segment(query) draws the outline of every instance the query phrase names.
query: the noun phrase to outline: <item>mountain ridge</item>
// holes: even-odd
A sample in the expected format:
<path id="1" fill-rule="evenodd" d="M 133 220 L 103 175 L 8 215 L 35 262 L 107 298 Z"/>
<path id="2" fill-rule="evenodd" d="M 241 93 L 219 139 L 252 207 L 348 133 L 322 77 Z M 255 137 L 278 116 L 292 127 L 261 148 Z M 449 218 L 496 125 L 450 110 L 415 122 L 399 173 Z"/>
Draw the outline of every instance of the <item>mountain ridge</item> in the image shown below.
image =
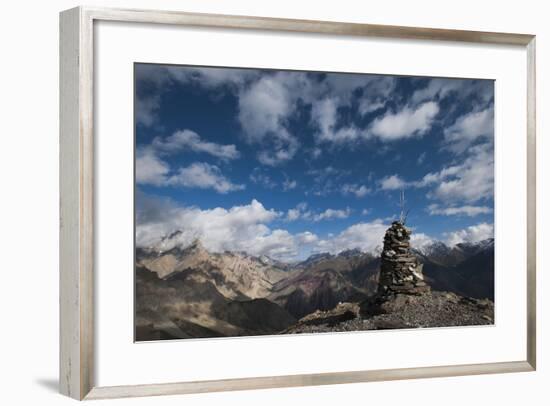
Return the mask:
<path id="1" fill-rule="evenodd" d="M 376 292 L 380 263 L 379 255 L 354 249 L 342 251 L 336 254 L 316 253 L 297 263 L 289 264 L 264 256 L 255 256 L 240 252 L 209 252 L 198 238 L 185 247 L 169 244 L 158 244 L 154 247 L 136 249 L 136 300 L 139 305 L 136 310 L 136 339 L 152 339 L 239 335 L 278 334 L 300 319 L 316 312 L 329 312 L 341 303 L 363 303 Z M 449 247 L 440 242 L 413 251 L 423 263 L 426 280 L 437 290 L 448 291 L 462 296 L 493 299 L 494 295 L 493 258 L 494 240 L 490 239 L 476 244 L 459 244 Z M 180 233 L 172 233 L 164 241 L 179 237 Z"/>

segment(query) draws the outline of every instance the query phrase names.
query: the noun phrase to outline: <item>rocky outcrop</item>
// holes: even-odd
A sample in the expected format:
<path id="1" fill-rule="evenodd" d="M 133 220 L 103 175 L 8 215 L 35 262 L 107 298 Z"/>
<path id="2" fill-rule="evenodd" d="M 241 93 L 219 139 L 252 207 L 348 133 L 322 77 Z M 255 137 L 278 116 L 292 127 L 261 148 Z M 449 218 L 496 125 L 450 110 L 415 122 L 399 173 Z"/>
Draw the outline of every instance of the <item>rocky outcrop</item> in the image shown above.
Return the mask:
<path id="1" fill-rule="evenodd" d="M 411 231 L 401 221 L 394 221 L 384 236 L 384 246 L 381 258 L 380 272 L 377 292 L 362 302 L 340 303 L 332 309 L 323 311 L 319 310 L 302 318 L 294 325 L 286 329 L 282 333 L 307 333 L 412 328 L 481 325 L 490 325 L 494 323 L 494 304 L 492 300 L 465 297 L 449 292 L 432 291 L 426 282 L 422 273 L 423 267 L 411 249 L 410 242 Z"/>
<path id="2" fill-rule="evenodd" d="M 411 252 L 410 241 L 411 231 L 404 224 L 399 221 L 394 221 L 389 229 L 385 232 L 384 245 L 381 257 L 381 265 L 378 289 L 378 295 L 383 296 L 389 296 L 396 293 L 411 294 L 422 294 L 430 291 L 428 284 L 424 281 L 424 277 L 422 273 L 422 266 L 415 255 Z"/>
<path id="3" fill-rule="evenodd" d="M 377 302 L 369 300 L 360 304 L 354 303 L 343 303 L 331 310 L 311 314 L 301 319 L 294 325 L 288 328 L 283 332 L 296 334 L 303 333 L 336 332 L 412 328 L 421 328 L 455 326 L 494 325 L 494 305 L 492 301 L 487 299 L 475 299 L 462 297 L 450 292 L 442 292 L 432 291 L 421 295 L 397 294 Z"/>

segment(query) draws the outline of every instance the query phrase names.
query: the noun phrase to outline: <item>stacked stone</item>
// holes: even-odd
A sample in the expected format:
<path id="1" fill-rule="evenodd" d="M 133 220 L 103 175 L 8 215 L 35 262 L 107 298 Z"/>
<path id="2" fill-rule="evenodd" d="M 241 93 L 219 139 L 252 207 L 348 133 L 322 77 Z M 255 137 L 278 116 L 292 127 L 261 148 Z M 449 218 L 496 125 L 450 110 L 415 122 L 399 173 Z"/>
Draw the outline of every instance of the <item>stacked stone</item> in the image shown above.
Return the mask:
<path id="1" fill-rule="evenodd" d="M 378 288 L 378 294 L 384 296 L 399 293 L 418 295 L 430 291 L 430 287 L 425 283 L 422 271 L 423 265 L 419 263 L 418 259 L 410 252 L 410 238 L 411 232 L 401 221 L 394 221 L 391 226 L 386 232 L 384 239 L 384 245 L 381 257 L 381 267 Z"/>

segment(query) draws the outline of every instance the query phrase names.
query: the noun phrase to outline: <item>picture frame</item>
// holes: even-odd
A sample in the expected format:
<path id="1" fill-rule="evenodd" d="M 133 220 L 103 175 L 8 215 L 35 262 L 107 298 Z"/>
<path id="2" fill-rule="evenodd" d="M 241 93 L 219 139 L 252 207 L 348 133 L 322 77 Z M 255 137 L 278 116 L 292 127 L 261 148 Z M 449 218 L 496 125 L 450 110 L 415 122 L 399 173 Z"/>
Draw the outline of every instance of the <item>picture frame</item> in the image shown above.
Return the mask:
<path id="1" fill-rule="evenodd" d="M 60 392 L 78 400 L 272 388 L 452 376 L 534 371 L 536 367 L 536 148 L 535 56 L 536 40 L 535 35 L 348 23 L 162 11 L 136 10 L 79 7 L 61 12 L 60 21 L 60 374 Z M 527 108 L 526 112 L 527 156 L 526 270 L 527 302 L 527 350 L 524 358 L 499 362 L 392 369 L 381 369 L 297 375 L 248 377 L 228 379 L 146 384 L 142 385 L 96 386 L 94 378 L 94 244 L 94 191 L 96 187 L 94 173 L 94 24 L 100 21 L 157 24 L 225 29 L 256 30 L 295 33 L 314 33 L 344 37 L 349 36 L 498 45 L 516 45 L 526 49 L 527 59 Z"/>

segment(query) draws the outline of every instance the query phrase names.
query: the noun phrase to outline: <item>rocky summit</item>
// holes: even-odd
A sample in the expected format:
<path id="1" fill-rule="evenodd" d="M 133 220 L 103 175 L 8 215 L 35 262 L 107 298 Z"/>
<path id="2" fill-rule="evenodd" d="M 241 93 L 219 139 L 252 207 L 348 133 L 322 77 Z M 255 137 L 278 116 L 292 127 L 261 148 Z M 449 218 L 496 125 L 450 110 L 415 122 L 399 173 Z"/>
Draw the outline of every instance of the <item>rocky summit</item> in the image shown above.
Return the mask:
<path id="1" fill-rule="evenodd" d="M 463 297 L 450 292 L 432 291 L 421 295 L 397 294 L 383 300 L 378 297 L 359 303 L 341 303 L 331 311 L 318 311 L 303 318 L 283 332 L 291 334 L 352 331 L 439 327 L 485 325 L 492 325 L 494 321 L 494 303 L 488 299 L 476 299 Z"/>
<path id="2" fill-rule="evenodd" d="M 411 252 L 410 241 L 411 231 L 401 221 L 394 221 L 391 226 L 386 232 L 384 238 L 384 244 L 381 259 L 381 265 L 378 289 L 378 294 L 385 296 L 391 295 L 396 293 L 415 294 L 421 294 L 430 291 L 430 288 L 424 280 L 422 270 L 422 266 L 415 255 Z"/>
<path id="3" fill-rule="evenodd" d="M 422 272 L 423 266 L 412 251 L 410 244 L 411 231 L 400 221 L 394 221 L 385 234 L 383 250 L 381 256 L 378 286 L 376 293 L 359 303 L 340 303 L 335 308 L 325 311 L 317 311 L 299 319 L 297 323 L 286 329 L 285 333 L 301 333 L 334 332 L 389 329 L 481 325 L 490 325 L 494 323 L 494 302 L 488 298 L 480 299 L 461 296 L 451 292 L 433 291 L 427 283 Z"/>

